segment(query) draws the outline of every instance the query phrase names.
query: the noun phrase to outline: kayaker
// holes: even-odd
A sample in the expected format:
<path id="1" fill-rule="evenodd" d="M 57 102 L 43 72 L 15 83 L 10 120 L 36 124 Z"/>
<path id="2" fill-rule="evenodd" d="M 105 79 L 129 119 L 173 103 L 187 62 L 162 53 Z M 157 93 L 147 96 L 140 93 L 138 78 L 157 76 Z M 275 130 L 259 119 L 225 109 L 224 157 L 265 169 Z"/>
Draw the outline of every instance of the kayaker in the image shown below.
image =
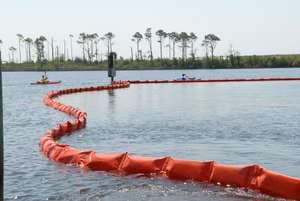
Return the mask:
<path id="1" fill-rule="evenodd" d="M 42 75 L 41 82 L 42 83 L 47 83 L 48 77 L 45 75 L 46 76 Z"/>
<path id="2" fill-rule="evenodd" d="M 182 74 L 182 80 L 186 80 L 187 78 L 186 74 Z"/>

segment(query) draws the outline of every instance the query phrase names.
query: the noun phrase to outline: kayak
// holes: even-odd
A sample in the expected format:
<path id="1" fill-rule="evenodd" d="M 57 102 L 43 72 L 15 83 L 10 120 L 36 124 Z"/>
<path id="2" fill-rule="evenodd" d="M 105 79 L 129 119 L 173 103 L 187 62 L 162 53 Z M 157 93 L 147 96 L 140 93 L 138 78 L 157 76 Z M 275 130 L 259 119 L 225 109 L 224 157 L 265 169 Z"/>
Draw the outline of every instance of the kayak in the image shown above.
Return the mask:
<path id="1" fill-rule="evenodd" d="M 39 81 L 38 81 L 34 83 L 30 83 L 30 84 L 35 85 L 39 85 L 52 84 L 58 84 L 62 82 L 60 81 L 48 81 L 45 83 L 43 83 Z"/>
<path id="2" fill-rule="evenodd" d="M 192 77 L 194 78 L 187 78 L 183 79 L 183 78 L 174 79 L 173 81 L 183 81 L 196 80 L 196 77 Z M 199 78 L 199 80 L 200 80 L 200 79 Z"/>

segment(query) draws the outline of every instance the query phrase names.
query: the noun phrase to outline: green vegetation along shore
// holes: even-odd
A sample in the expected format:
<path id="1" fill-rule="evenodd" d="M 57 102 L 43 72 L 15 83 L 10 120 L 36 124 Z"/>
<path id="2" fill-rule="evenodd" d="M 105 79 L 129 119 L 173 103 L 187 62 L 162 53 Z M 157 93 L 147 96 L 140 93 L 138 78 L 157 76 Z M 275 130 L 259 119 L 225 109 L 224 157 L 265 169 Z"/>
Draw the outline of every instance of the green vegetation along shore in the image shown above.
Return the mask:
<path id="1" fill-rule="evenodd" d="M 238 50 L 234 49 L 232 43 L 226 55 L 216 57 L 215 52 L 218 43 L 222 40 L 214 34 L 206 34 L 202 41 L 201 46 L 205 51 L 205 57 L 196 57 L 196 42 L 198 38 L 194 32 L 189 33 L 183 32 L 179 33 L 175 32 L 168 33 L 160 29 L 155 32 L 159 45 L 159 56 L 154 57 L 152 45 L 154 35 L 151 28 L 147 28 L 144 35 L 137 31 L 132 37 L 132 42 L 136 43 L 136 53 L 131 46 L 131 58 L 118 57 L 116 61 L 116 66 L 118 70 L 147 70 L 170 69 L 215 69 L 238 68 L 267 68 L 290 67 L 300 67 L 300 54 L 286 55 L 244 55 L 242 56 Z M 76 42 L 80 47 L 82 56 L 73 55 L 73 35 L 69 34 L 70 40 L 70 55 L 65 42 L 63 48 L 54 45 L 54 38 L 48 39 L 44 36 L 40 36 L 34 40 L 30 38 L 26 38 L 21 34 L 17 34 L 19 47 L 18 49 L 12 46 L 9 48 L 8 59 L 2 67 L 2 71 L 76 71 L 99 70 L 107 70 L 107 64 L 106 56 L 112 52 L 113 40 L 115 36 L 111 31 L 101 37 L 96 33 L 90 34 L 82 32 L 80 33 Z M 98 45 L 101 40 L 107 48 L 106 53 L 99 54 L 99 49 Z M 147 49 L 140 47 L 142 39 L 149 45 Z M 22 43 L 24 45 L 23 54 L 25 51 L 26 59 L 22 58 Z M 163 53 L 166 46 L 169 54 L 167 58 Z M 176 51 L 180 50 L 181 55 L 176 55 Z M 19 59 L 15 53 L 19 53 Z M 3 42 L 0 39 L 0 46 Z M 45 49 L 47 43 L 47 52 Z"/>
<path id="2" fill-rule="evenodd" d="M 118 70 L 148 70 L 171 69 L 215 69 L 238 68 L 268 68 L 291 67 L 300 67 L 300 55 L 280 55 L 258 56 L 255 55 L 251 56 L 240 56 L 228 55 L 230 56 L 216 57 L 212 62 L 209 58 L 181 59 L 164 59 L 144 60 L 134 60 L 118 58 L 116 62 L 116 66 Z M 77 71 L 100 70 L 107 70 L 107 60 L 90 62 L 77 58 L 73 61 L 71 60 L 65 61 L 61 60 L 51 61 L 35 62 L 13 63 L 6 63 L 2 65 L 2 70 L 5 71 Z"/>

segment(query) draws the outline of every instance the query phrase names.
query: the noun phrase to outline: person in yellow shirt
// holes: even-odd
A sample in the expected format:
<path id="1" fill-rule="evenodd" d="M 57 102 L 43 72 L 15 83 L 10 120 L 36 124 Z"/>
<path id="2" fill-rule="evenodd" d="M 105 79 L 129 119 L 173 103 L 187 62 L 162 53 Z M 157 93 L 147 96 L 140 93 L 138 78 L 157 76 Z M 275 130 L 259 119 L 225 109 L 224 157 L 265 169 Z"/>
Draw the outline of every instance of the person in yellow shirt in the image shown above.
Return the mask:
<path id="1" fill-rule="evenodd" d="M 42 83 L 44 84 L 48 82 L 48 78 L 46 74 L 44 75 L 42 75 L 41 82 Z"/>

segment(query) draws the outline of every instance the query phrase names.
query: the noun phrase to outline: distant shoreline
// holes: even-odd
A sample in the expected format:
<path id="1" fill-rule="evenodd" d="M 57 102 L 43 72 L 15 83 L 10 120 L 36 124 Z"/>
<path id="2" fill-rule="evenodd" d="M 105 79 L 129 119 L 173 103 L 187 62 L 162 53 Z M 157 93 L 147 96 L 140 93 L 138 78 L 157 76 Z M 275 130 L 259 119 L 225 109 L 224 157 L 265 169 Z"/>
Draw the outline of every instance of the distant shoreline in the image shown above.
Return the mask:
<path id="1" fill-rule="evenodd" d="M 300 68 L 300 55 L 281 55 L 259 56 L 255 55 L 249 56 L 236 56 L 231 55 L 218 57 L 210 58 L 180 59 L 164 59 L 142 60 L 123 59 L 122 57 L 116 60 L 116 65 L 117 70 L 160 70 L 201 69 L 243 69 L 288 68 Z M 107 71 L 107 60 L 97 61 L 92 61 L 82 60 L 81 58 L 77 58 L 73 61 L 70 60 L 66 61 L 60 60 L 37 62 L 11 63 L 6 63 L 2 64 L 2 71 L 7 72 L 30 71 Z"/>
<path id="2" fill-rule="evenodd" d="M 275 69 L 294 68 L 300 68 L 300 66 L 298 67 L 256 67 L 238 68 L 200 68 L 196 69 L 184 68 L 165 68 L 167 69 L 162 68 L 156 69 L 158 68 L 153 68 L 135 69 L 123 69 L 125 68 L 119 69 L 117 65 L 115 70 L 120 71 L 141 71 L 168 70 L 242 70 L 261 69 Z M 107 71 L 107 69 L 95 69 L 91 70 L 85 69 L 87 70 L 2 70 L 2 72 L 45 72 L 43 71 L 52 72 L 72 72 L 91 71 Z"/>

